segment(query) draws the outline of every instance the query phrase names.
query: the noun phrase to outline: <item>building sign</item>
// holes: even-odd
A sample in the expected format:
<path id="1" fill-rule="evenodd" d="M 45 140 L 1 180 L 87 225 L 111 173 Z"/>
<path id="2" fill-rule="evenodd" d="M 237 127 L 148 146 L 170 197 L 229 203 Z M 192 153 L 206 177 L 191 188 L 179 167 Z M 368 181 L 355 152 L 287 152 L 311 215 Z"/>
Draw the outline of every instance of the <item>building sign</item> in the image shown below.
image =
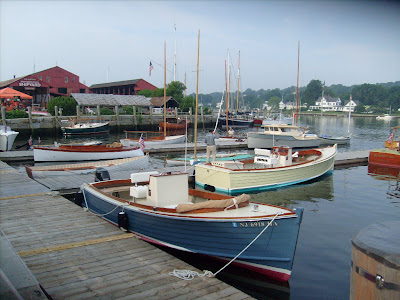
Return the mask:
<path id="1" fill-rule="evenodd" d="M 19 86 L 24 87 L 25 87 L 26 90 L 31 89 L 33 89 L 37 87 L 41 87 L 41 84 L 36 78 L 32 77 L 28 77 L 21 79 L 19 82 Z"/>

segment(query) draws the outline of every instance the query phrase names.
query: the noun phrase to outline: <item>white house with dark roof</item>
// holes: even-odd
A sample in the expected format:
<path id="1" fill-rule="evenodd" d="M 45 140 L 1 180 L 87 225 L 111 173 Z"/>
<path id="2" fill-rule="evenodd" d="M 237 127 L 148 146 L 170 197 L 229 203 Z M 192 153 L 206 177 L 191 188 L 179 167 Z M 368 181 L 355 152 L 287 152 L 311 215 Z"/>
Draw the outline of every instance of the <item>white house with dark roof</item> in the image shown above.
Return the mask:
<path id="1" fill-rule="evenodd" d="M 327 96 L 323 96 L 318 98 L 315 105 L 314 106 L 310 106 L 310 109 L 314 110 L 331 111 L 342 111 L 343 109 L 342 102 L 340 98 L 330 97 L 332 96 Z"/>

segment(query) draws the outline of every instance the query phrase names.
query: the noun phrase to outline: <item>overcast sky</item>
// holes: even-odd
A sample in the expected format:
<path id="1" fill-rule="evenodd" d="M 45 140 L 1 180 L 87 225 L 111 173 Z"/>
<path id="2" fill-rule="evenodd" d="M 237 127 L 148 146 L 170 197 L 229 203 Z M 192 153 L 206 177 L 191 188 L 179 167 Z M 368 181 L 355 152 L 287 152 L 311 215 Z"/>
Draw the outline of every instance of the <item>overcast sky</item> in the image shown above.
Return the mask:
<path id="1" fill-rule="evenodd" d="M 173 65 L 176 42 L 176 79 L 183 82 L 186 72 L 188 93 L 196 91 L 196 78 L 198 33 L 200 29 L 200 60 L 199 93 L 221 92 L 225 87 L 225 61 L 230 53 L 232 68 L 232 90 L 237 89 L 238 52 L 241 52 L 240 70 L 242 91 L 248 88 L 256 90 L 263 89 L 284 88 L 297 85 L 297 58 L 298 44 L 300 40 L 300 86 L 305 86 L 313 79 L 325 81 L 327 86 L 338 84 L 349 86 L 354 84 L 387 82 L 400 80 L 400 3 L 385 1 L 181 1 L 23 1 L 0 0 L 0 81 L 30 74 L 34 71 L 40 71 L 57 65 L 79 76 L 81 82 L 89 86 L 94 84 L 142 78 L 158 87 L 164 87 L 164 41 L 167 48 L 167 83 L 173 80 Z M 149 77 L 149 64 L 151 60 L 154 68 Z M 176 35 L 174 29 L 176 23 Z"/>

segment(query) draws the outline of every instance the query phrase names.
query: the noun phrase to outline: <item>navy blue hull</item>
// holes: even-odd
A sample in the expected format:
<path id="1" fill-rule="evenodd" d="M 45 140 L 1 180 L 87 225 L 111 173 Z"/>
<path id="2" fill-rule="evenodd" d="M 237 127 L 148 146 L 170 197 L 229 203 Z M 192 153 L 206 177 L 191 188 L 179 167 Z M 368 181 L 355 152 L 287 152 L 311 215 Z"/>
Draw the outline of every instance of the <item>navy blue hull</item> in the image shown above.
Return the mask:
<path id="1" fill-rule="evenodd" d="M 125 207 L 124 211 L 127 213 L 129 222 L 129 231 L 139 234 L 147 241 L 182 250 L 213 256 L 230 259 L 234 257 L 246 247 L 268 224 L 268 220 L 249 221 L 241 220 L 194 219 L 183 215 L 167 215 L 155 212 L 139 210 L 133 207 Z M 277 219 L 272 224 L 238 259 L 249 268 L 271 275 L 277 279 L 285 281 L 289 279 L 294 257 L 299 229 L 302 217 L 303 209 L 296 209 L 297 217 Z M 89 190 L 84 190 L 85 199 L 89 210 L 101 215 L 108 214 L 102 217 L 117 225 L 118 223 L 118 212 L 123 211 L 121 207 L 115 209 L 116 205 L 98 197 Z"/>

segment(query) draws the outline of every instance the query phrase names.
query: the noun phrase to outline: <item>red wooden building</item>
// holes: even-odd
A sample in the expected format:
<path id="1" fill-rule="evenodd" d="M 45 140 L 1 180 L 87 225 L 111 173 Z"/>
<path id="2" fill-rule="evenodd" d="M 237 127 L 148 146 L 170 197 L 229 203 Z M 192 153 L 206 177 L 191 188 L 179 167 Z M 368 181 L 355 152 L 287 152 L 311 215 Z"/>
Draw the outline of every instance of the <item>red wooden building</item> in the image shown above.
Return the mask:
<path id="1" fill-rule="evenodd" d="M 146 89 L 151 90 L 155 90 L 157 87 L 142 79 L 136 79 L 132 80 L 129 80 L 116 82 L 97 84 L 90 86 L 90 93 L 103 94 L 126 95 L 136 95 L 137 92 Z"/>
<path id="2" fill-rule="evenodd" d="M 34 97 L 32 100 L 26 100 L 25 107 L 34 104 L 41 107 L 46 107 L 50 97 L 57 96 L 68 96 L 72 93 L 89 93 L 89 88 L 83 84 L 79 82 L 79 76 L 76 75 L 57 66 L 52 68 L 41 71 L 25 76 L 11 79 L 6 81 L 0 82 L 0 88 L 9 87 Z"/>

